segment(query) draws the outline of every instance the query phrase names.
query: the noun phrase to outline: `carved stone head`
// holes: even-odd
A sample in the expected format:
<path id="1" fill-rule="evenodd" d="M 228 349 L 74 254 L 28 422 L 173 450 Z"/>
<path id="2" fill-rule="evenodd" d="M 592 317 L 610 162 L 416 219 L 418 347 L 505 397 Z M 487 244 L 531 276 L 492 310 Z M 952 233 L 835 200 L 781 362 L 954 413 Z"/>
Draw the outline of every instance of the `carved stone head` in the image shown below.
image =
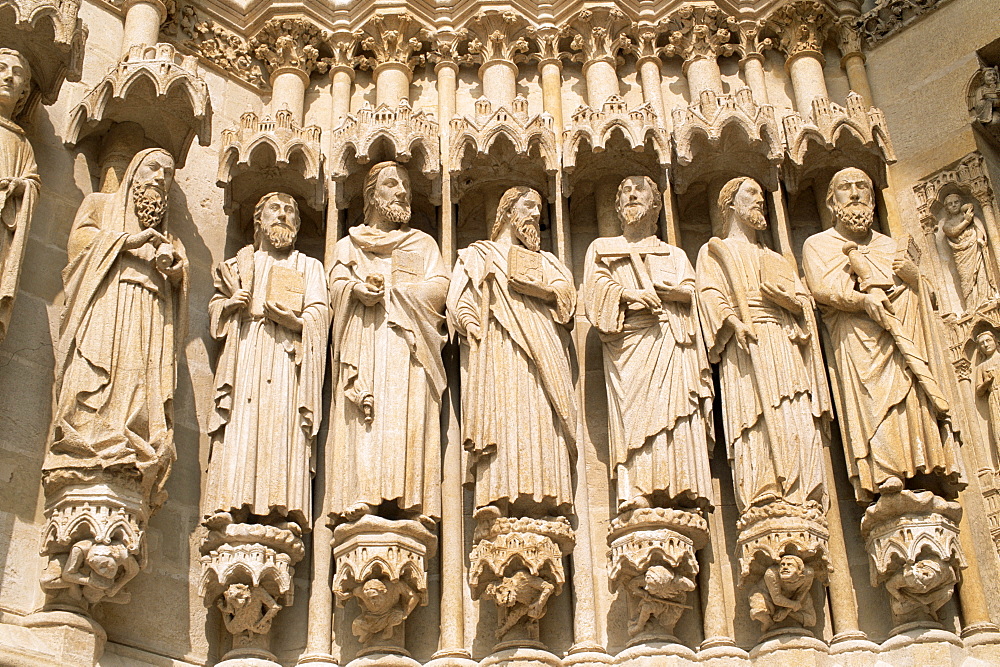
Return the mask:
<path id="1" fill-rule="evenodd" d="M 290 195 L 278 192 L 273 192 L 263 196 L 256 205 L 254 211 L 254 234 L 255 246 L 259 248 L 265 241 L 277 250 L 284 250 L 292 247 L 296 239 L 300 226 L 300 219 L 298 206 L 294 198 Z"/>
<path id="2" fill-rule="evenodd" d="M 804 561 L 798 556 L 789 554 L 782 557 L 778 564 L 778 570 L 779 578 L 784 586 L 796 586 L 801 582 L 806 573 L 806 567 Z"/>
<path id="3" fill-rule="evenodd" d="M 874 221 L 874 189 L 871 179 L 862 170 L 851 167 L 837 172 L 831 180 L 827 192 L 826 203 L 832 215 L 836 229 L 846 236 L 852 237 L 867 234 Z"/>
<path id="4" fill-rule="evenodd" d="M 540 231 L 541 197 L 535 190 L 525 186 L 516 186 L 508 189 L 501 198 L 491 232 L 491 239 L 496 240 L 508 225 L 512 228 L 517 239 L 529 250 L 536 251 L 540 250 Z"/>
<path id="5" fill-rule="evenodd" d="M 763 230 L 767 228 L 763 191 L 760 185 L 750 177 L 738 177 L 727 182 L 720 191 L 718 202 L 723 221 L 722 236 L 727 238 L 734 222 L 754 230 Z"/>
<path id="6" fill-rule="evenodd" d="M 96 574 L 107 579 L 112 580 L 116 577 L 124 561 L 128 556 L 127 551 L 123 545 L 94 544 L 88 551 L 86 558 L 86 565 Z"/>
<path id="7" fill-rule="evenodd" d="M 145 228 L 159 226 L 165 216 L 168 200 L 168 195 L 172 182 L 174 171 L 174 160 L 166 150 L 152 150 L 147 153 L 135 170 L 131 185 L 134 210 L 141 226 Z"/>
<path id="8" fill-rule="evenodd" d="M 616 211 L 624 229 L 638 226 L 648 235 L 654 233 L 657 217 L 662 204 L 659 191 L 654 181 L 649 176 L 628 176 L 620 183 L 616 196 Z"/>
<path id="9" fill-rule="evenodd" d="M 997 343 L 995 334 L 990 330 L 984 330 L 976 336 L 976 341 L 982 354 L 987 358 L 992 356 L 997 351 Z"/>
<path id="10" fill-rule="evenodd" d="M 26 100 L 30 91 L 31 68 L 27 59 L 16 50 L 7 48 L 0 48 L 0 116 L 10 119 L 19 111 Z"/>
<path id="11" fill-rule="evenodd" d="M 408 173 L 404 167 L 392 160 L 375 164 L 369 172 L 363 188 L 365 224 L 385 230 L 396 229 L 409 222 L 411 211 L 411 188 Z"/>
<path id="12" fill-rule="evenodd" d="M 961 195 L 953 192 L 945 197 L 943 203 L 945 211 L 949 217 L 956 216 L 961 213 L 964 201 Z"/>

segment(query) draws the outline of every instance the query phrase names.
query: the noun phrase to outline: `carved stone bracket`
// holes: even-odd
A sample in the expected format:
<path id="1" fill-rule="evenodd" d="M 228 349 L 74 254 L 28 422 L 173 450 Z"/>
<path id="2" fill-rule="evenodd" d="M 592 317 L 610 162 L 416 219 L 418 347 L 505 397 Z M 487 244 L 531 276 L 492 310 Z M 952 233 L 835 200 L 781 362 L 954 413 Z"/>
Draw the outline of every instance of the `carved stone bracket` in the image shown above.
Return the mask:
<path id="1" fill-rule="evenodd" d="M 651 140 L 659 162 L 663 166 L 670 165 L 670 145 L 669 134 L 648 103 L 630 110 L 622 97 L 614 96 L 606 101 L 598 111 L 582 104 L 573 114 L 570 125 L 563 133 L 563 166 L 568 170 L 575 169 L 577 153 L 585 140 L 596 153 L 605 150 L 615 128 L 623 133 L 631 149 L 638 151 L 644 149 L 647 139 Z"/>
<path id="2" fill-rule="evenodd" d="M 47 519 L 40 555 L 48 557 L 48 564 L 41 578 L 41 586 L 46 594 L 45 610 L 70 611 L 87 615 L 99 602 L 128 603 L 131 595 L 123 589 L 148 563 L 144 532 L 151 509 L 146 496 L 136 485 L 100 475 L 89 483 L 71 484 L 47 490 L 45 515 Z"/>
<path id="3" fill-rule="evenodd" d="M 271 76 L 280 71 L 291 68 L 299 71 L 308 77 L 316 67 L 319 60 L 319 48 L 325 40 L 324 32 L 311 22 L 296 18 L 269 19 L 249 43 L 256 57 L 266 63 Z"/>
<path id="4" fill-rule="evenodd" d="M 63 80 L 80 81 L 85 45 L 88 32 L 78 15 L 80 0 L 0 0 L 0 12 L 6 16 L 8 11 L 12 9 L 14 14 L 14 23 L 3 22 L 0 26 L 0 44 L 17 50 L 25 56 L 30 63 L 37 92 L 44 104 L 51 104 L 56 101 Z M 26 107 L 32 106 L 30 99 Z"/>
<path id="5" fill-rule="evenodd" d="M 461 170 L 463 157 L 469 149 L 479 155 L 486 155 L 499 137 L 504 137 L 510 141 L 516 155 L 527 155 L 533 146 L 537 144 L 546 170 L 552 172 L 558 169 L 558 151 L 553 120 L 548 113 L 537 114 L 529 118 L 527 100 L 519 95 L 513 101 L 510 109 L 503 107 L 494 110 L 489 100 L 483 97 L 476 101 L 476 118 L 457 117 L 451 121 L 451 168 L 453 173 Z"/>
<path id="6" fill-rule="evenodd" d="M 673 636 L 674 626 L 684 611 L 691 608 L 687 602 L 690 592 L 695 589 L 699 567 L 695 552 L 709 543 L 708 523 L 698 513 L 667 508 L 647 508 L 628 512 L 612 521 L 608 541 L 610 548 L 610 577 L 613 590 L 625 590 L 628 596 L 630 645 L 652 641 L 677 641 Z"/>
<path id="7" fill-rule="evenodd" d="M 816 502 L 809 502 L 801 506 L 778 500 L 762 507 L 752 506 L 744 512 L 737 524 L 739 532 L 737 547 L 740 557 L 740 586 L 750 592 L 751 617 L 758 621 L 765 632 L 801 631 L 817 623 L 816 609 L 823 599 L 815 599 L 814 582 L 825 585 L 832 568 L 828 545 L 829 529 L 823 510 Z"/>
<path id="8" fill-rule="evenodd" d="M 323 173 L 324 157 L 321 148 L 321 130 L 318 126 L 298 127 L 292 119 L 292 112 L 283 109 L 275 112 L 275 118 L 266 117 L 261 120 L 253 111 L 242 114 L 239 128 L 223 130 L 217 186 L 227 188 L 226 204 L 227 212 L 236 202 L 230 187 L 237 176 L 252 170 L 251 164 L 255 162 L 254 158 L 262 151 L 273 151 L 277 170 L 293 170 L 292 164 L 301 165 L 301 173 L 297 173 L 305 182 L 307 190 L 302 193 L 311 207 L 318 210 L 323 208 L 326 192 Z"/>
<path id="9" fill-rule="evenodd" d="M 686 5 L 671 15 L 667 28 L 669 35 L 669 43 L 664 49 L 664 54 L 682 58 L 686 64 L 698 59 L 715 59 L 720 56 L 729 56 L 737 50 L 738 45 L 729 42 L 737 29 L 736 21 L 714 5 L 701 6 Z"/>
<path id="10" fill-rule="evenodd" d="M 797 191 L 810 143 L 814 143 L 828 151 L 836 149 L 843 138 L 850 136 L 864 147 L 864 154 L 851 156 L 856 164 L 870 163 L 881 168 L 870 170 L 880 174 L 884 169 L 884 165 L 894 163 L 896 158 L 883 113 L 875 107 L 866 108 L 863 99 L 855 92 L 848 93 L 846 108 L 836 104 L 825 98 L 813 98 L 811 119 L 795 112 L 783 117 L 783 123 L 789 169 L 785 172 L 789 191 Z"/>
<path id="11" fill-rule="evenodd" d="M 439 127 L 433 114 L 425 111 L 414 112 L 408 101 L 403 98 L 395 109 L 384 104 L 376 108 L 366 107 L 353 114 L 346 116 L 343 123 L 332 134 L 332 177 L 339 180 L 348 177 L 351 165 L 346 161 L 353 155 L 359 164 L 366 164 L 372 159 L 371 151 L 375 144 L 383 139 L 389 142 L 394 152 L 392 159 L 407 163 L 418 149 L 424 158 L 420 169 L 428 178 L 436 179 L 440 170 Z"/>
<path id="12" fill-rule="evenodd" d="M 898 493 L 884 494 L 866 512 L 861 525 L 861 532 L 870 557 L 870 576 L 872 586 L 885 587 L 889 594 L 893 616 L 897 625 L 915 624 L 936 626 L 940 610 L 951 598 L 965 564 L 959 540 L 959 524 L 963 510 L 957 502 L 947 501 L 929 491 L 903 491 Z"/>
<path id="13" fill-rule="evenodd" d="M 230 524 L 222 530 L 211 530 L 201 544 L 202 575 L 199 592 L 207 606 L 216 605 L 222 613 L 224 625 L 233 637 L 233 647 L 222 659 L 253 659 L 274 661 L 274 657 L 269 651 L 269 633 L 273 619 L 279 610 L 292 604 L 294 592 L 294 565 L 302 559 L 305 551 L 302 540 L 290 531 L 282 528 L 252 524 Z"/>
<path id="14" fill-rule="evenodd" d="M 816 0 L 800 0 L 783 5 L 768 18 L 768 23 L 778 36 L 778 45 L 788 58 L 807 52 L 822 55 L 824 43 L 834 23 L 834 17 L 827 5 Z"/>
<path id="15" fill-rule="evenodd" d="M 869 48 L 893 35 L 947 2 L 947 0 L 883 0 L 876 3 L 874 7 L 859 18 L 858 22 L 865 41 Z"/>
<path id="16" fill-rule="evenodd" d="M 392 653 L 406 655 L 404 638 L 405 620 L 416 607 L 426 605 L 428 601 L 426 562 L 436 553 L 437 539 L 419 520 L 391 520 L 373 515 L 367 515 L 354 522 L 337 526 L 334 531 L 333 550 L 336 567 L 333 589 L 339 603 L 344 604 L 352 598 L 357 600 L 361 613 L 352 623 L 352 630 L 364 647 L 363 653 Z"/>
<path id="17" fill-rule="evenodd" d="M 491 517 L 480 521 L 476 527 L 470 561 L 469 581 L 474 600 L 485 596 L 494 601 L 498 609 L 497 650 L 514 646 L 544 648 L 538 641 L 538 622 L 545 614 L 549 599 L 560 594 L 566 578 L 561 558 L 570 553 L 575 543 L 573 532 L 566 518 L 546 519 Z"/>
<path id="18" fill-rule="evenodd" d="M 94 87 L 72 111 L 65 144 L 74 146 L 87 136 L 105 132 L 112 122 L 133 122 L 142 127 L 147 138 L 166 149 L 173 155 L 178 167 L 182 166 L 195 134 L 203 146 L 211 142 L 211 104 L 208 87 L 198 73 L 197 57 L 178 54 L 172 44 L 160 43 L 153 46 L 133 46 L 127 56 Z M 144 93 L 150 85 L 153 91 L 152 97 Z"/>

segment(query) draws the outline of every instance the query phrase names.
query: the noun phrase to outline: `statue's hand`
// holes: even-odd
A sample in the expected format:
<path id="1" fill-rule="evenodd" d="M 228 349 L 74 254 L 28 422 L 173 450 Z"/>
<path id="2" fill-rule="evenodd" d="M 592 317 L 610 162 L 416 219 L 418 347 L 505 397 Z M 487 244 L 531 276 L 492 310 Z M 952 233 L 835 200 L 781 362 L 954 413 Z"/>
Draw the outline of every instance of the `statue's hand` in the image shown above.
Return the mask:
<path id="1" fill-rule="evenodd" d="M 470 344 L 474 346 L 478 344 L 481 340 L 481 331 L 477 323 L 468 323 L 466 326 L 466 334 Z"/>
<path id="2" fill-rule="evenodd" d="M 865 311 L 871 318 L 884 329 L 888 330 L 891 325 L 891 307 L 884 293 L 880 294 L 876 293 L 865 294 L 863 303 Z"/>
<path id="3" fill-rule="evenodd" d="M 919 280 L 919 271 L 915 263 L 910 258 L 896 258 L 893 262 L 893 270 L 900 279 L 908 285 L 915 286 Z"/>
<path id="4" fill-rule="evenodd" d="M 512 276 L 509 281 L 512 288 L 523 294 L 545 300 L 554 300 L 554 291 L 552 287 L 542 282 L 531 280 L 524 280 L 516 276 Z"/>
<path id="5" fill-rule="evenodd" d="M 16 195 L 23 194 L 27 186 L 28 182 L 26 179 L 15 177 L 6 177 L 4 178 L 0 178 L 0 190 L 5 190 L 10 194 Z"/>
<path id="6" fill-rule="evenodd" d="M 165 236 L 156 229 L 149 227 L 137 233 L 126 236 L 123 248 L 129 250 L 137 249 L 149 243 L 163 244 L 168 242 Z"/>
<path id="7" fill-rule="evenodd" d="M 795 295 L 789 291 L 784 286 L 767 282 L 761 283 L 761 291 L 764 297 L 784 309 L 793 313 L 797 314 L 801 312 L 802 308 Z"/>
<path id="8" fill-rule="evenodd" d="M 378 286 L 365 282 L 359 282 L 354 285 L 352 292 L 357 299 L 364 305 L 368 307 L 374 306 L 384 298 L 384 287 Z"/>
<path id="9" fill-rule="evenodd" d="M 729 316 L 727 321 L 733 330 L 733 334 L 740 348 L 749 353 L 751 343 L 756 343 L 757 339 L 751 328 L 741 320 L 733 316 Z"/>
<path id="10" fill-rule="evenodd" d="M 225 302 L 224 309 L 227 311 L 249 308 L 251 297 L 250 291 L 245 289 L 239 289 Z"/>
<path id="11" fill-rule="evenodd" d="M 303 326 L 303 320 L 288 308 L 278 303 L 265 301 L 263 308 L 264 315 L 276 323 L 285 328 L 297 333 L 301 333 Z"/>
<path id="12" fill-rule="evenodd" d="M 638 289 L 625 289 L 621 297 L 628 303 L 635 303 L 651 310 L 658 310 L 661 306 L 661 302 L 659 297 L 655 291 L 650 291 Z"/>

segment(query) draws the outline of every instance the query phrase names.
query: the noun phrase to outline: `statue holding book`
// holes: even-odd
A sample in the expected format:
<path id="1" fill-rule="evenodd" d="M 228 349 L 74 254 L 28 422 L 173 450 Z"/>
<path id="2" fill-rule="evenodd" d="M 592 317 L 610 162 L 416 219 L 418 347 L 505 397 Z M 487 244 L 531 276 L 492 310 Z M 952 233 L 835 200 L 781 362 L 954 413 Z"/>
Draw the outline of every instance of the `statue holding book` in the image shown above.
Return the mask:
<path id="1" fill-rule="evenodd" d="M 364 183 L 364 223 L 353 227 L 336 245 L 329 280 L 334 323 L 332 337 L 334 409 L 330 417 L 330 513 L 352 522 L 374 513 L 389 519 L 418 519 L 426 523 L 440 516 L 440 408 L 446 378 L 441 353 L 444 342 L 444 305 L 450 278 L 434 238 L 409 226 L 411 194 L 410 181 L 405 168 L 393 161 L 374 164 Z"/>
<path id="2" fill-rule="evenodd" d="M 290 195 L 270 192 L 259 201 L 254 210 L 254 242 L 217 267 L 215 279 L 216 292 L 209 304 L 210 333 L 222 343 L 215 376 L 215 411 L 211 428 L 213 439 L 205 498 L 206 526 L 219 531 L 232 523 L 267 523 L 299 533 L 308 528 L 311 517 L 311 457 L 322 414 L 321 402 L 330 315 L 326 282 L 321 262 L 293 249 L 300 224 L 298 205 Z"/>

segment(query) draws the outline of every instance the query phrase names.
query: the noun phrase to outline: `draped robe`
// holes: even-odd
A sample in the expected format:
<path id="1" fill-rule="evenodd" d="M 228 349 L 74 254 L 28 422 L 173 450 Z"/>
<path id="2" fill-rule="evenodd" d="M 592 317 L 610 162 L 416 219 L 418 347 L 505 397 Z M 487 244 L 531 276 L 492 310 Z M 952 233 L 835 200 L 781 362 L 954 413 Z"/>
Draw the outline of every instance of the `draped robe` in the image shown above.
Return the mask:
<path id="1" fill-rule="evenodd" d="M 22 261 L 34 205 L 40 190 L 40 183 L 32 148 L 21 128 L 11 121 L 0 118 L 0 178 L 21 178 L 28 182 L 23 193 L 15 195 L 7 188 L 0 188 L 0 342 L 5 338 L 9 325 L 20 276 Z"/>
<path id="2" fill-rule="evenodd" d="M 247 508 L 255 516 L 266 517 L 272 510 L 306 528 L 311 518 L 312 451 L 322 416 L 321 400 L 326 361 L 327 336 L 330 322 L 326 280 L 321 262 L 292 249 L 287 257 L 278 259 L 249 245 L 217 268 L 215 284 L 217 291 L 209 304 L 210 334 L 223 342 L 215 377 L 216 394 L 212 428 L 214 436 L 204 503 L 206 514 Z M 293 270 L 303 277 L 304 291 L 301 332 L 294 332 L 265 317 L 263 308 L 270 274 L 273 266 Z M 224 313 L 225 302 L 240 288 L 252 291 L 249 310 L 241 308 Z M 241 260 L 246 274 L 241 275 Z"/>
<path id="3" fill-rule="evenodd" d="M 384 501 L 394 501 L 401 509 L 439 518 L 441 470 L 440 407 L 446 380 L 442 358 L 444 306 L 450 278 L 434 239 L 425 233 L 407 226 L 387 233 L 366 225 L 357 225 L 337 243 L 329 279 L 333 320 L 332 346 L 334 381 L 334 409 L 331 416 L 330 511 L 338 515 L 359 501 L 375 506 Z M 365 306 L 352 294 L 355 285 L 377 275 L 384 281 L 384 298 L 373 306 Z M 365 423 L 361 402 L 367 394 L 374 398 L 374 419 Z M 394 254 L 398 270 L 394 271 Z"/>
<path id="4" fill-rule="evenodd" d="M 694 287 L 694 270 L 683 251 L 652 237 L 631 245 L 624 237 L 600 238 L 590 245 L 585 261 L 584 295 L 587 317 L 600 334 L 603 344 L 612 470 L 617 480 L 619 502 L 641 497 L 660 502 L 679 500 L 684 504 L 711 505 L 713 499 L 709 459 L 712 436 L 712 375 L 704 349 L 694 298 L 690 304 L 662 300 L 658 313 L 623 303 L 622 296 L 625 289 L 641 289 L 641 281 L 626 252 L 635 248 L 644 258 L 646 252 L 659 252 L 656 271 L 650 273 L 653 281 L 666 281 L 672 286 Z"/>
<path id="5" fill-rule="evenodd" d="M 568 331 L 575 309 L 576 295 L 571 272 L 550 253 L 540 251 L 542 280 L 556 291 L 554 304 L 513 290 L 508 281 L 507 248 L 493 241 L 478 241 L 461 251 L 448 297 L 449 322 L 456 331 L 467 336 L 467 327 L 474 323 L 480 330 L 481 340 L 470 347 L 463 375 L 462 410 L 463 440 L 475 481 L 475 507 L 479 507 L 504 501 L 551 513 L 567 513 L 572 509 L 571 460 L 575 455 L 576 410 L 570 358 L 572 350 Z"/>
<path id="6" fill-rule="evenodd" d="M 809 237 L 803 245 L 803 266 L 807 284 L 820 307 L 833 350 L 833 366 L 839 380 L 838 409 L 849 473 L 858 501 L 869 502 L 881 483 L 891 476 L 906 480 L 924 474 L 938 476 L 943 494 L 953 496 L 960 487 L 960 464 L 956 435 L 948 420 L 938 417 L 891 334 L 868 316 L 862 305 L 863 296 L 843 248 L 848 239 L 833 228 Z M 913 348 L 938 373 L 943 372 L 929 354 L 926 338 L 930 330 L 929 313 L 917 290 L 903 282 L 891 268 L 899 250 L 896 240 L 874 231 L 868 245 L 859 244 L 859 250 L 880 273 L 892 277 L 893 287 L 888 293 L 892 308 L 900 323 L 899 334 L 910 340 Z"/>
<path id="7" fill-rule="evenodd" d="M 124 250 L 127 235 L 140 232 L 131 192 L 135 169 L 151 151 L 141 151 L 131 162 L 116 194 L 94 193 L 84 198 L 71 229 L 68 244 L 70 262 L 63 272 L 65 302 L 55 354 L 55 402 L 50 446 L 42 469 L 47 477 L 60 470 L 98 471 L 111 469 L 135 477 L 157 506 L 165 499 L 162 489 L 174 459 L 172 404 L 175 385 L 176 359 L 184 337 L 186 314 L 187 263 L 178 240 L 167 235 L 179 256 L 182 275 L 175 283 L 154 267 L 154 246 L 147 244 L 135 250 Z"/>
<path id="8" fill-rule="evenodd" d="M 737 503 L 741 511 L 752 505 L 780 499 L 799 505 L 811 500 L 826 506 L 822 429 L 832 416 L 829 396 L 810 300 L 793 266 L 778 254 L 764 246 L 722 238 L 732 264 L 728 272 L 718 256 L 703 245 L 697 261 L 698 302 L 710 361 L 719 363 L 722 413 L 728 455 L 733 467 Z M 796 315 L 765 298 L 760 287 L 765 270 L 779 262 L 784 263 L 803 311 Z M 751 328 L 757 340 L 753 357 L 739 346 L 726 319 L 731 315 L 743 321 L 740 302 L 744 300 L 752 319 L 743 323 Z"/>

